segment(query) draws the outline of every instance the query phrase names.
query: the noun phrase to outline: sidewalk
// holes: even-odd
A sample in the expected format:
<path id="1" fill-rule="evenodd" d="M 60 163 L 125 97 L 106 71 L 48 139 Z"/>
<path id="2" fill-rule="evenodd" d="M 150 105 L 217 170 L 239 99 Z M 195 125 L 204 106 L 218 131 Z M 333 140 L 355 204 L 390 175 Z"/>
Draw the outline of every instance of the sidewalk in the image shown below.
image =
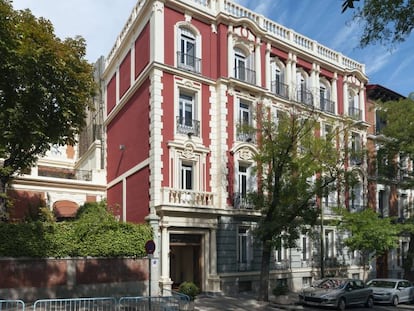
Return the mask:
<path id="1" fill-rule="evenodd" d="M 242 293 L 236 296 L 220 296 L 198 295 L 195 301 L 195 311 L 214 311 L 218 310 L 235 311 L 265 311 L 288 310 L 303 310 L 303 306 L 297 305 L 297 293 L 289 293 L 285 299 L 279 300 L 272 296 L 269 298 L 270 302 L 260 302 L 256 300 L 256 296 L 250 293 Z"/>

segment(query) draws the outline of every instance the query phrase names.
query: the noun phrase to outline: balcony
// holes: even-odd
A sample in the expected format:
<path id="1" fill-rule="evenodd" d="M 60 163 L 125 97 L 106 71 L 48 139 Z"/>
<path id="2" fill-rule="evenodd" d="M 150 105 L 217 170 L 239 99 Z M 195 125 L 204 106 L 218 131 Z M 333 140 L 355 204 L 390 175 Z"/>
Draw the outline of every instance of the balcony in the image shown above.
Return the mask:
<path id="1" fill-rule="evenodd" d="M 307 90 L 298 90 L 296 94 L 296 101 L 303 104 L 310 106 L 313 106 L 313 97 L 311 92 Z"/>
<path id="2" fill-rule="evenodd" d="M 326 98 L 321 98 L 320 101 L 320 109 L 325 112 L 327 112 L 333 114 L 335 113 L 335 102 Z"/>
<path id="3" fill-rule="evenodd" d="M 177 53 L 177 60 L 178 68 L 183 69 L 197 73 L 201 73 L 201 59 L 194 56 L 190 54 L 186 54 L 179 51 Z"/>
<path id="4" fill-rule="evenodd" d="M 282 261 L 278 261 L 274 262 L 273 269 L 278 270 L 288 270 L 290 268 L 290 264 L 289 260 L 280 260 Z"/>
<path id="5" fill-rule="evenodd" d="M 233 194 L 233 204 L 234 208 L 241 209 L 253 209 L 254 207 L 254 205 L 252 201 L 244 194 L 237 192 Z"/>
<path id="6" fill-rule="evenodd" d="M 287 99 L 289 96 L 288 89 L 288 85 L 275 80 L 271 82 L 271 92 L 279 96 Z"/>
<path id="7" fill-rule="evenodd" d="M 179 134 L 183 134 L 191 136 L 195 136 L 199 137 L 200 135 L 200 121 L 197 120 L 187 119 L 177 116 L 176 120 L 177 124 L 177 131 Z"/>
<path id="8" fill-rule="evenodd" d="M 167 205 L 173 205 L 185 207 L 213 207 L 213 199 L 214 195 L 210 192 L 206 192 L 183 189 L 169 188 L 162 188 L 162 204 Z"/>
<path id="9" fill-rule="evenodd" d="M 256 72 L 253 70 L 240 66 L 234 68 L 234 78 L 246 82 L 250 84 L 256 84 Z"/>
<path id="10" fill-rule="evenodd" d="M 354 107 L 349 107 L 348 111 L 348 115 L 353 119 L 358 120 L 362 120 L 362 110 L 358 108 Z"/>
<path id="11" fill-rule="evenodd" d="M 247 124 L 243 124 L 242 122 L 239 122 L 237 126 L 236 140 L 239 141 L 251 143 L 256 143 L 256 133 L 252 126 Z"/>
<path id="12" fill-rule="evenodd" d="M 79 170 L 62 168 L 43 166 L 39 166 L 38 169 L 38 176 L 47 177 L 66 179 L 84 181 L 92 181 L 92 171 L 88 170 Z"/>

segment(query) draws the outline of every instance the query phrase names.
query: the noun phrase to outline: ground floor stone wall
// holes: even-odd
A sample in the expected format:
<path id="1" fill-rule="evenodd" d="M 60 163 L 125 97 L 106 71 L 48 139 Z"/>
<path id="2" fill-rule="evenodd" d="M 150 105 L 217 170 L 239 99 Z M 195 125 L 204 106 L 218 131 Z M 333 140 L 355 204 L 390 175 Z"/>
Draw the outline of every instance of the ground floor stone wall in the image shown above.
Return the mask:
<path id="1" fill-rule="evenodd" d="M 147 259 L 122 258 L 68 258 L 58 259 L 52 258 L 44 259 L 22 258 L 24 259 L 4 258 L 0 260 L 0 299 L 21 299 L 25 301 L 33 301 L 38 299 L 57 298 L 109 296 L 114 297 L 131 295 L 138 296 L 147 294 L 149 276 Z"/>

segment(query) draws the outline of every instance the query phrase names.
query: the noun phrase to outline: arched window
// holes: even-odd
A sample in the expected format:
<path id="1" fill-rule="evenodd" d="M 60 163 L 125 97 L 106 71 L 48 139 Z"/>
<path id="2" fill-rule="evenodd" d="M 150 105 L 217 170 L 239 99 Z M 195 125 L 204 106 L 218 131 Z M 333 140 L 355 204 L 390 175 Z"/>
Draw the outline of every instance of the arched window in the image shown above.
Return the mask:
<path id="1" fill-rule="evenodd" d="M 296 85 L 297 91 L 296 95 L 296 100 L 301 103 L 308 105 L 312 105 L 313 103 L 312 95 L 310 91 L 308 89 L 308 77 L 306 73 L 302 70 L 297 70 L 296 75 Z"/>
<path id="2" fill-rule="evenodd" d="M 353 89 L 349 89 L 348 92 L 348 114 L 349 116 L 358 120 L 362 119 L 361 118 L 361 111 L 359 103 L 359 95 L 357 91 Z"/>
<path id="3" fill-rule="evenodd" d="M 196 72 L 200 72 L 201 66 L 200 51 L 201 51 L 199 34 L 188 26 L 187 25 L 183 25 L 178 27 L 178 35 L 177 58 L 177 66 L 180 68 Z"/>
<path id="4" fill-rule="evenodd" d="M 234 47 L 234 76 L 235 78 L 248 83 L 255 84 L 255 75 L 253 59 L 252 55 L 245 49 L 238 47 Z"/>
<path id="5" fill-rule="evenodd" d="M 319 84 L 320 84 L 319 94 L 320 96 L 320 108 L 321 110 L 326 112 L 333 113 L 335 112 L 335 108 L 334 103 L 331 99 L 331 88 L 329 82 L 324 79 L 321 79 Z"/>
<path id="6" fill-rule="evenodd" d="M 285 82 L 285 69 L 284 64 L 278 61 L 273 63 L 272 78 L 272 82 L 271 89 L 274 94 L 287 98 L 288 96 L 288 86 Z"/>

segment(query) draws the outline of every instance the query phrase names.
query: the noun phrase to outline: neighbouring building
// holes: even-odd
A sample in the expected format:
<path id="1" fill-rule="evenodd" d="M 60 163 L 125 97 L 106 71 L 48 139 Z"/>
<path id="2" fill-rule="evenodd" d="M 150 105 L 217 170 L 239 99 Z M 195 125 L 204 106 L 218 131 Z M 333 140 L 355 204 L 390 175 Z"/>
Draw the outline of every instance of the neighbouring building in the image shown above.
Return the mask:
<path id="1" fill-rule="evenodd" d="M 253 111 L 258 104 L 265 105 L 276 112 L 296 107 L 300 109 L 316 108 L 320 113 L 320 135 L 349 123 L 349 145 L 356 151 L 366 147 L 369 113 L 366 102 L 366 77 L 364 65 L 341 54 L 236 3 L 228 0 L 138 0 L 107 58 L 102 72 L 103 94 L 105 105 L 107 195 L 108 203 L 122 221 L 150 223 L 154 227 L 156 248 L 152 265 L 153 274 L 159 281 L 160 289 L 170 289 L 184 281 L 194 281 L 205 292 L 231 293 L 257 289 L 261 259 L 260 245 L 254 241 L 252 232 L 260 216 L 244 199 L 254 184 L 252 156 L 256 151 L 256 137 L 239 131 L 239 125 L 254 123 Z M 357 255 L 346 250 L 341 243 L 342 239 L 330 221 L 336 217 L 331 208 L 340 204 L 352 211 L 357 211 L 366 206 L 368 181 L 366 158 L 350 158 L 347 168 L 358 172 L 360 182 L 345 192 L 327 194 L 320 204 L 323 212 L 318 237 L 303 235 L 295 249 L 275 249 L 270 274 L 272 285 L 283 281 L 295 290 L 308 285 L 320 275 L 320 261 L 324 261 L 326 272 L 363 277 Z M 325 250 L 324 258 L 319 257 L 321 242 Z"/>
<path id="2" fill-rule="evenodd" d="M 380 217 L 392 217 L 403 223 L 413 215 L 414 199 L 414 194 L 413 190 L 403 186 L 404 181 L 413 173 L 413 164 L 411 159 L 401 153 L 396 155 L 393 160 L 394 166 L 383 156 L 379 150 L 381 143 L 388 138 L 379 132 L 385 124 L 378 115 L 376 107 L 376 102 L 397 101 L 405 98 L 405 97 L 383 86 L 375 84 L 370 84 L 366 86 L 367 92 L 367 107 L 370 112 L 371 120 L 368 121 L 371 125 L 367 136 L 368 162 L 368 206 L 376 211 Z M 410 240 L 408 235 L 403 235 L 400 239 L 398 247 L 377 258 L 376 263 L 373 267 L 372 275 L 378 277 L 387 277 L 400 278 L 405 277 L 403 265 L 408 249 Z M 393 168 L 393 174 L 389 175 L 389 170 L 384 171 L 385 168 Z"/>
<path id="3" fill-rule="evenodd" d="M 7 193 L 14 203 L 9 211 L 11 220 L 18 220 L 37 217 L 39 206 L 49 207 L 58 221 L 74 217 L 78 208 L 86 202 L 98 202 L 106 198 L 106 175 L 104 161 L 104 137 L 103 133 L 104 105 L 102 96 L 99 92 L 93 100 L 94 109 L 87 112 L 87 126 L 79 136 L 79 143 L 74 146 L 52 146 L 45 156 L 40 158 L 35 166 L 14 177 Z M 99 81 L 104 64 L 103 57 L 95 63 L 95 80 Z"/>

